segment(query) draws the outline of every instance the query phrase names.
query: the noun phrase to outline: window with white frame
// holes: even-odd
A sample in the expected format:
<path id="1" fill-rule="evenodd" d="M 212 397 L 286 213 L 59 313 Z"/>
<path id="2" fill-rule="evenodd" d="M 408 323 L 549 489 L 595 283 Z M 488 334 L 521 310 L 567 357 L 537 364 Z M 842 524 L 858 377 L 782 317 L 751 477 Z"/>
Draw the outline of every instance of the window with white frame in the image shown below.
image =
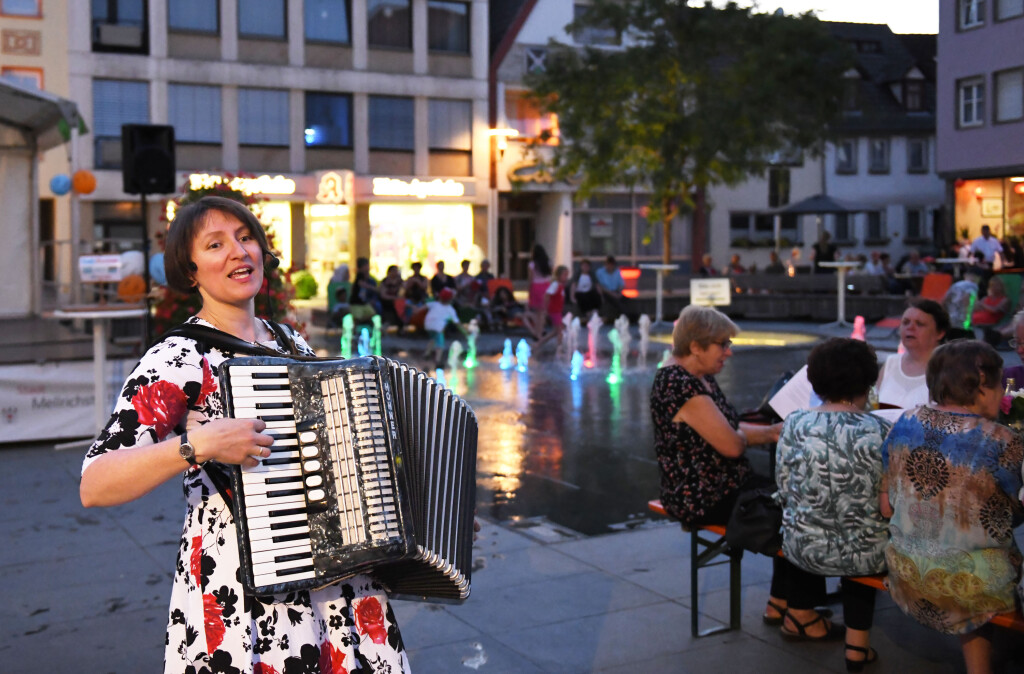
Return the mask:
<path id="1" fill-rule="evenodd" d="M 984 120 L 984 79 L 979 77 L 959 81 L 957 84 L 958 122 L 959 127 L 971 127 L 983 125 Z"/>
<path id="2" fill-rule="evenodd" d="M 9 66 L 0 67 L 0 79 L 6 80 L 29 89 L 40 90 L 44 89 L 43 82 L 43 70 L 38 68 Z"/>
<path id="3" fill-rule="evenodd" d="M 307 92 L 305 99 L 305 116 L 304 139 L 307 147 L 319 147 L 352 148 L 352 96 L 348 94 L 341 94 L 314 92 Z"/>
<path id="4" fill-rule="evenodd" d="M 174 0 L 168 3 L 168 26 L 170 30 L 215 34 L 219 33 L 219 3 L 206 0 Z"/>
<path id="5" fill-rule="evenodd" d="M 1017 17 L 1024 16 L 1024 0 L 997 0 L 996 5 L 996 20 L 1000 21 Z"/>
<path id="6" fill-rule="evenodd" d="M 927 172 L 929 164 L 928 140 L 924 138 L 909 138 L 907 141 L 907 170 L 911 173 L 920 173 Z"/>
<path id="7" fill-rule="evenodd" d="M 867 216 L 866 242 L 878 242 L 886 239 L 885 220 L 883 211 L 869 211 L 865 214 Z"/>
<path id="8" fill-rule="evenodd" d="M 366 7 L 368 26 L 368 43 L 370 47 L 379 47 L 399 49 L 411 49 L 411 38 L 411 0 L 367 0 Z"/>
<path id="9" fill-rule="evenodd" d="M 960 29 L 965 29 L 977 27 L 983 25 L 984 21 L 984 0 L 959 0 L 959 4 L 958 25 Z"/>
<path id="10" fill-rule="evenodd" d="M 915 207 L 907 207 L 905 214 L 905 227 L 904 238 L 907 240 L 920 240 L 925 238 L 925 214 L 923 208 Z"/>
<path id="11" fill-rule="evenodd" d="M 13 16 L 34 17 L 41 17 L 41 0 L 0 0 L 0 14 Z"/>
<path id="12" fill-rule="evenodd" d="M 240 37 L 286 39 L 286 0 L 238 0 L 238 31 Z"/>
<path id="13" fill-rule="evenodd" d="M 239 141 L 241 145 L 289 146 L 289 107 L 288 92 L 283 90 L 244 88 L 239 88 L 238 93 L 239 129 Z"/>
<path id="14" fill-rule="evenodd" d="M 774 219 L 779 216 L 780 238 L 786 242 L 784 246 L 797 241 L 798 215 L 788 213 L 777 216 L 768 213 L 730 212 L 730 244 L 737 247 L 774 245 Z"/>
<path id="15" fill-rule="evenodd" d="M 304 22 L 305 40 L 312 42 L 343 44 L 351 44 L 349 0 L 304 0 Z"/>
<path id="16" fill-rule="evenodd" d="M 175 138 L 176 142 L 207 143 L 215 144 L 222 142 L 221 125 L 221 89 L 216 86 L 181 84 L 170 83 L 168 87 L 168 102 L 169 122 L 175 127 Z"/>
<path id="17" fill-rule="evenodd" d="M 414 151 L 414 105 L 412 97 L 372 96 L 369 99 L 369 146 L 371 150 Z"/>
<path id="18" fill-rule="evenodd" d="M 869 140 L 869 172 L 874 173 L 888 173 L 890 169 L 890 140 L 887 138 L 874 138 Z"/>
<path id="19" fill-rule="evenodd" d="M 90 0 L 92 50 L 101 52 L 148 53 L 147 22 L 147 8 L 145 0 Z"/>
<path id="20" fill-rule="evenodd" d="M 850 221 L 850 217 L 848 213 L 836 213 L 834 216 L 834 237 L 837 242 L 847 242 L 852 240 L 852 230 Z"/>
<path id="21" fill-rule="evenodd" d="M 98 168 L 121 168 L 121 144 L 122 124 L 149 124 L 149 86 L 147 82 L 103 79 L 94 79 L 92 88 L 93 104 L 92 132 L 95 150 L 94 164 Z"/>
<path id="22" fill-rule="evenodd" d="M 428 46 L 431 51 L 439 51 L 455 53 L 468 54 L 470 49 L 470 5 L 466 2 L 458 2 L 446 0 L 428 0 Z"/>
<path id="23" fill-rule="evenodd" d="M 848 138 L 839 140 L 836 146 L 836 173 L 842 173 L 852 174 L 857 172 L 857 139 L 853 138 Z"/>
<path id="24" fill-rule="evenodd" d="M 1016 68 L 995 73 L 994 77 L 995 97 L 995 122 L 1001 122 L 1015 121 L 1024 118 L 1024 68 Z"/>

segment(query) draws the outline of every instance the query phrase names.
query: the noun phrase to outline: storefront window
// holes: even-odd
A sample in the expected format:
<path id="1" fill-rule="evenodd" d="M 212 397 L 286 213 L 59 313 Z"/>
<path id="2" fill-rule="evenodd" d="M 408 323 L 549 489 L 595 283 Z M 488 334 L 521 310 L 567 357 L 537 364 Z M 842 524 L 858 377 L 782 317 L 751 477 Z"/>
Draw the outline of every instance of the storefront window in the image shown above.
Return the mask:
<path id="1" fill-rule="evenodd" d="M 447 271 L 457 273 L 462 259 L 469 259 L 477 266 L 482 256 L 480 249 L 473 245 L 473 210 L 470 204 L 422 204 L 414 203 L 388 204 L 377 203 L 369 205 L 371 275 L 382 279 L 388 266 L 394 264 L 399 266 L 403 276 L 408 276 L 412 262 L 419 261 L 423 264 L 423 274 L 429 277 L 434 274 L 437 261 L 443 260 Z"/>
<path id="2" fill-rule="evenodd" d="M 280 261 L 280 269 L 287 270 L 292 268 L 291 211 L 289 202 L 262 202 L 254 210 L 263 226 Z"/>
<path id="3" fill-rule="evenodd" d="M 351 208 L 347 205 L 339 204 L 307 204 L 305 212 L 306 228 L 306 269 L 316 278 L 321 295 L 326 293 L 327 285 L 336 267 L 343 263 L 349 265 L 350 274 L 354 274 L 353 261 L 350 252 L 350 239 L 352 224 Z"/>
<path id="4" fill-rule="evenodd" d="M 656 259 L 662 256 L 664 248 L 663 228 L 660 223 L 650 223 L 642 214 L 650 199 L 645 195 L 632 195 L 628 193 L 593 194 L 586 202 L 575 209 L 573 217 L 573 256 L 596 258 L 612 255 L 623 258 L 640 259 Z M 677 217 L 673 222 L 671 248 L 673 257 L 685 255 L 689 249 L 687 235 L 683 219 Z"/>

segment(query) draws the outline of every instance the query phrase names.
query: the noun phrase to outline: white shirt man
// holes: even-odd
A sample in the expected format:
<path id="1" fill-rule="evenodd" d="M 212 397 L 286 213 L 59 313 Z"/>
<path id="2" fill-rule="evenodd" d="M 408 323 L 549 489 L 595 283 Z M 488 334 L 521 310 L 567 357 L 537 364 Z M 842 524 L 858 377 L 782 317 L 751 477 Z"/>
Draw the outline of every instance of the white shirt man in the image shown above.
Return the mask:
<path id="1" fill-rule="evenodd" d="M 991 236 L 991 231 L 989 225 L 984 225 L 981 229 L 981 235 L 974 240 L 971 245 L 971 254 L 980 252 L 984 255 L 983 263 L 988 267 L 992 266 L 997 254 L 1001 257 L 1003 250 L 1001 244 L 995 237 Z"/>

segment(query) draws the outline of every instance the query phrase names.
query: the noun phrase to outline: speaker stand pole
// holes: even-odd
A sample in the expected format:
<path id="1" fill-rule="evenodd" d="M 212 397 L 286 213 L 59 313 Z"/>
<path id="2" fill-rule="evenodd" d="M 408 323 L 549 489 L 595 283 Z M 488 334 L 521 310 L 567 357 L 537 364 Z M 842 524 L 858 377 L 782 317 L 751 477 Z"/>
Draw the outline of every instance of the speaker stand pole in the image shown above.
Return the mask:
<path id="1" fill-rule="evenodd" d="M 150 290 L 151 284 L 150 267 L 150 252 L 146 195 L 144 191 L 139 194 L 142 214 L 142 250 L 144 258 L 144 285 L 145 291 L 144 298 L 146 311 L 144 316 L 142 349 L 143 353 L 147 350 L 150 344 L 152 329 Z"/>

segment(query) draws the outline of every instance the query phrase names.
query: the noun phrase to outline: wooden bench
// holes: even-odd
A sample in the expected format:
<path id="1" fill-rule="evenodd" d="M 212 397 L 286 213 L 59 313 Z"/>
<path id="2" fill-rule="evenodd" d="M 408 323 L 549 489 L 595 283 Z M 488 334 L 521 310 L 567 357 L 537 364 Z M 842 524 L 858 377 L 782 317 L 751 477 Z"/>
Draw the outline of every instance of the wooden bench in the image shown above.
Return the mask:
<path id="1" fill-rule="evenodd" d="M 709 525 L 691 529 L 684 526 L 683 529 L 691 534 L 691 633 L 694 638 L 732 630 L 740 630 L 740 610 L 741 578 L 739 568 L 742 554 L 731 555 L 728 562 L 736 568 L 730 568 L 730 623 L 728 627 L 721 626 L 698 632 L 698 606 L 697 573 L 699 569 L 726 563 L 726 561 L 711 562 L 714 558 L 728 553 L 728 547 L 724 538 L 726 527 L 719 525 Z M 995 615 L 990 622 L 994 625 L 1024 633 L 1024 615 L 1016 611 L 1012 611 Z M 888 591 L 885 581 L 888 574 L 878 574 L 866 576 L 850 577 L 851 581 L 872 587 L 877 590 Z M 649 511 L 672 518 L 658 498 L 648 501 Z M 716 534 L 720 537 L 716 540 L 700 538 L 698 534 L 701 530 Z M 703 551 L 699 553 L 699 547 L 703 547 Z M 781 550 L 777 555 L 782 556 Z"/>
<path id="2" fill-rule="evenodd" d="M 724 536 L 726 527 L 718 525 L 710 525 L 691 528 L 684 525 L 682 529 L 690 534 L 691 636 L 697 638 L 734 630 L 739 630 L 741 626 L 741 572 L 742 550 L 730 555 Z M 729 593 L 729 626 L 717 626 L 703 630 L 699 630 L 699 598 L 698 575 L 699 570 L 729 563 L 730 570 Z M 655 499 L 648 502 L 649 509 L 656 513 L 670 517 L 659 499 Z M 700 535 L 702 531 L 718 535 L 717 540 Z M 727 559 L 718 559 L 724 555 Z"/>

